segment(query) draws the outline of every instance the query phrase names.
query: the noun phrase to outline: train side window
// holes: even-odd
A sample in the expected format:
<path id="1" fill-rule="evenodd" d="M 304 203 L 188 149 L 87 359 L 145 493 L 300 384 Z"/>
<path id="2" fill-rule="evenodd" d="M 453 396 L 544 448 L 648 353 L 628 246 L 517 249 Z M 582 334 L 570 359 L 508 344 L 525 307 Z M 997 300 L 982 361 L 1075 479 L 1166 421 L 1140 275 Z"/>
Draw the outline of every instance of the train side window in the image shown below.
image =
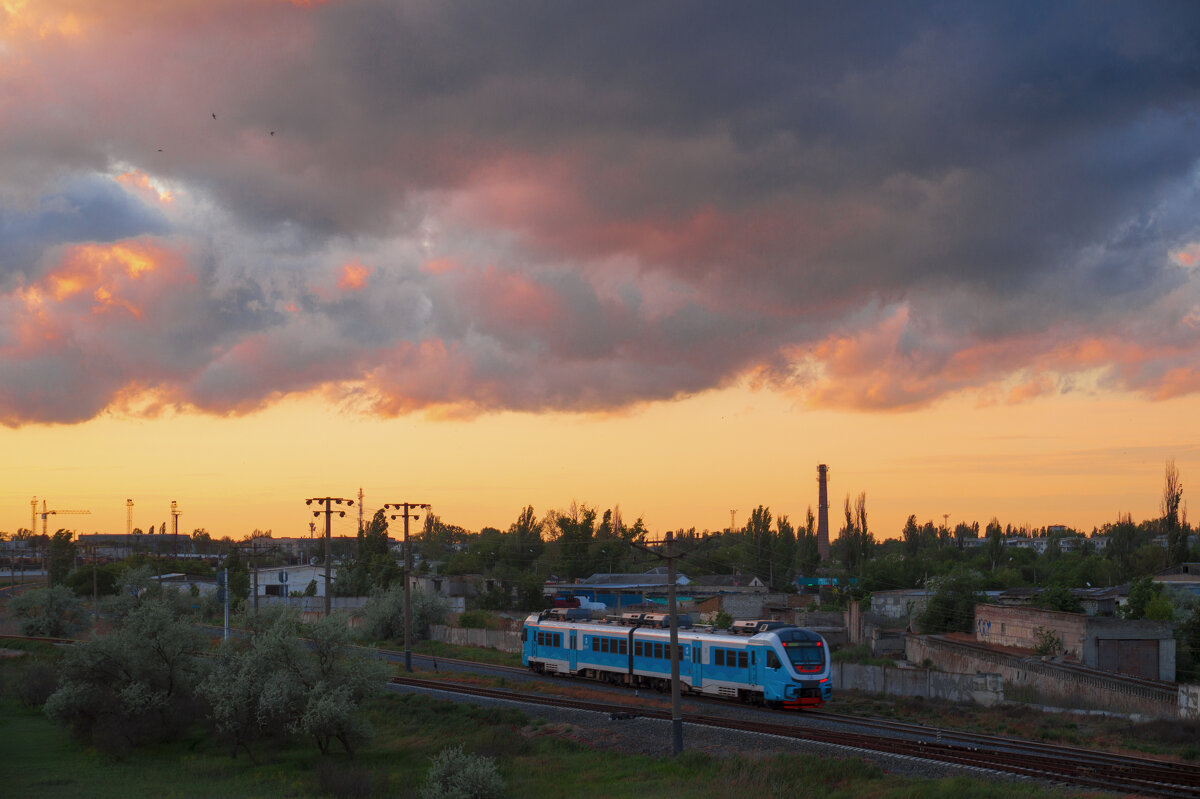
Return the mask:
<path id="1" fill-rule="evenodd" d="M 773 651 L 768 650 L 767 655 L 767 666 L 772 669 L 776 669 L 780 668 L 781 664 L 780 660 Z"/>
<path id="2" fill-rule="evenodd" d="M 720 666 L 725 666 L 725 650 L 721 649 L 715 649 L 713 652 L 713 665 Z"/>
<path id="3" fill-rule="evenodd" d="M 560 648 L 562 647 L 562 633 L 554 633 L 554 642 L 553 646 Z"/>
<path id="4" fill-rule="evenodd" d="M 738 652 L 738 662 L 737 664 L 739 668 L 748 668 L 748 656 L 745 650 Z"/>
<path id="5" fill-rule="evenodd" d="M 653 657 L 659 659 L 663 659 L 663 651 L 661 643 L 657 642 L 653 644 L 654 652 Z"/>
<path id="6" fill-rule="evenodd" d="M 591 637 L 591 645 L 590 647 L 593 652 L 597 652 L 599 649 L 599 643 L 597 637 Z"/>
<path id="7" fill-rule="evenodd" d="M 626 639 L 619 639 L 619 654 L 623 655 L 627 654 L 627 645 L 628 643 Z"/>
<path id="8" fill-rule="evenodd" d="M 643 654 L 642 647 L 643 642 L 639 641 L 634 641 L 634 655 L 640 658 Z"/>

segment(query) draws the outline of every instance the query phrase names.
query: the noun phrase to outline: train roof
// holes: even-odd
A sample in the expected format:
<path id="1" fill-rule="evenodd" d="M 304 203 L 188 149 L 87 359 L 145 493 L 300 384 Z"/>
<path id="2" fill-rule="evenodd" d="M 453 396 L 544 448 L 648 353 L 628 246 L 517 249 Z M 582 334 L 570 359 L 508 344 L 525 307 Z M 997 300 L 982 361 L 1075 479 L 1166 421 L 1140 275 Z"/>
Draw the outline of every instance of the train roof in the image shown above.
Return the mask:
<path id="1" fill-rule="evenodd" d="M 776 634 L 781 640 L 795 642 L 824 641 L 818 632 L 797 626 L 784 624 L 750 635 L 741 635 L 729 632 L 706 631 L 695 628 L 678 630 L 679 638 L 734 646 L 751 641 L 762 635 Z M 558 618 L 540 618 L 536 613 L 527 618 L 527 623 L 536 623 L 540 627 L 566 631 L 581 630 L 591 634 L 624 635 L 635 630 L 638 637 L 669 638 L 670 629 L 650 626 L 630 626 L 616 623 L 571 621 Z"/>

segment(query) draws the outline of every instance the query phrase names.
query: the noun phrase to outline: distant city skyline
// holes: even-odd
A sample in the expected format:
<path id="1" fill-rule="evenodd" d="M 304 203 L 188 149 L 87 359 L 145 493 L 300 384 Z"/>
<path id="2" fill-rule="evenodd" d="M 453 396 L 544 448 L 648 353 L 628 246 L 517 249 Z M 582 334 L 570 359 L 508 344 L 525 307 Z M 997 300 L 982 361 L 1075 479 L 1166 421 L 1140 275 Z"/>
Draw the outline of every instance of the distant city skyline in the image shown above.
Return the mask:
<path id="1" fill-rule="evenodd" d="M 1194 4 L 944 3 L 706 5 L 666 2 L 590 5 L 334 0 L 180 0 L 170 3 L 9 0 L 0 12 L 0 492 L 0 531 L 28 526 L 30 497 L 92 514 L 53 520 L 82 531 L 124 531 L 128 497 L 139 528 L 170 521 L 169 501 L 179 501 L 181 527 L 240 537 L 257 528 L 289 536 L 308 529 L 307 496 L 367 492 L 368 507 L 415 499 L 464 528 L 507 527 L 527 504 L 540 514 L 578 502 L 644 518 L 650 530 L 723 528 L 761 504 L 799 524 L 816 500 L 816 464 L 830 465 L 831 532 L 840 528 L 843 498 L 865 492 L 871 530 L 895 538 L 907 518 L 1081 528 L 1157 516 L 1165 461 L 1176 460 L 1187 501 L 1200 468 L 1200 84 L 1200 13 Z"/>

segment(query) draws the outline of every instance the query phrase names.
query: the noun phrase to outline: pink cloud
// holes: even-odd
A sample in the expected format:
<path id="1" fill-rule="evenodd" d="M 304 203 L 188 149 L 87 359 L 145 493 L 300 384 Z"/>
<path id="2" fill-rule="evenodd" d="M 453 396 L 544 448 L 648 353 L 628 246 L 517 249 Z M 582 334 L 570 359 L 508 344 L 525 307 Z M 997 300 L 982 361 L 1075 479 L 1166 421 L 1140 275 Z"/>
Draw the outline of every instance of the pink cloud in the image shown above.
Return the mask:
<path id="1" fill-rule="evenodd" d="M 1181 249 L 1176 251 L 1171 254 L 1172 259 L 1179 265 L 1191 268 L 1200 264 L 1200 241 L 1189 244 Z"/>
<path id="2" fill-rule="evenodd" d="M 355 261 L 342 265 L 337 282 L 337 288 L 347 291 L 360 291 L 366 286 L 367 280 L 374 270 Z"/>

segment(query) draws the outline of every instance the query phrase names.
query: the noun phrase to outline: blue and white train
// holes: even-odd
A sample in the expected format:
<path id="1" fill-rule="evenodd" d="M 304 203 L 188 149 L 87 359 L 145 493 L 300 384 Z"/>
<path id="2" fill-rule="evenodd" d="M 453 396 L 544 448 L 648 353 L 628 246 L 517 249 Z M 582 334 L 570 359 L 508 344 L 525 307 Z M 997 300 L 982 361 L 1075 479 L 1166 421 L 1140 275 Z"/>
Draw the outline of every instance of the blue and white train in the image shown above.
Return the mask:
<path id="1" fill-rule="evenodd" d="M 678 630 L 681 691 L 791 709 L 816 708 L 832 698 L 829 649 L 822 636 L 813 631 L 777 622 L 738 623 L 747 634 Z M 627 618 L 623 623 L 579 621 L 548 613 L 529 615 L 522 629 L 522 663 L 535 672 L 578 676 L 631 686 L 670 690 L 670 632 L 656 619 Z"/>

